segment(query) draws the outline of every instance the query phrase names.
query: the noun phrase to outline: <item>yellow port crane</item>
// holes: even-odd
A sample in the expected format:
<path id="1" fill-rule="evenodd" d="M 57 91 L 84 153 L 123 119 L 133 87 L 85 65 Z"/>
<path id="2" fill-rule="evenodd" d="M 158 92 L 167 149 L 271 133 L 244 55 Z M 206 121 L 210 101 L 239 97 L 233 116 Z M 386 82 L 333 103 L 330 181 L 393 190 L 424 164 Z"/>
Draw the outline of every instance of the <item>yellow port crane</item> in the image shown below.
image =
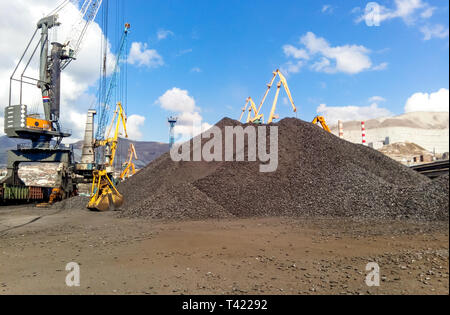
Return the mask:
<path id="1" fill-rule="evenodd" d="M 126 126 L 126 116 L 120 102 L 118 102 L 114 114 L 112 121 L 107 133 L 105 140 L 96 141 L 94 145 L 96 147 L 105 147 L 105 155 L 106 163 L 99 166 L 99 169 L 93 171 L 93 181 L 91 189 L 91 198 L 88 205 L 89 209 L 101 211 L 106 211 L 119 208 L 123 203 L 123 197 L 116 188 L 113 177 L 114 167 L 113 168 L 118 143 L 121 123 L 126 138 L 128 138 Z M 114 126 L 114 135 L 111 137 L 109 136 Z"/>
<path id="2" fill-rule="evenodd" d="M 239 121 L 240 123 L 242 119 L 247 108 L 248 106 L 248 113 L 246 123 L 263 123 L 263 114 L 258 114 L 257 111 L 256 106 L 254 102 L 251 97 L 247 97 L 246 103 L 242 110 L 241 117 L 240 115 Z M 252 116 L 252 111 L 253 113 L 253 119 Z"/>
<path id="3" fill-rule="evenodd" d="M 133 157 L 136 161 L 138 159 L 136 151 L 134 146 L 131 142 L 129 150 L 128 158 L 126 163 L 124 163 L 124 169 L 121 174 L 120 176 L 120 180 L 124 180 L 124 179 L 128 178 L 136 173 L 135 165 L 133 162 Z"/>
<path id="4" fill-rule="evenodd" d="M 312 123 L 316 125 L 316 124 L 320 123 L 323 129 L 328 132 L 331 133 L 331 129 L 328 126 L 326 122 L 324 117 L 322 116 L 316 116 L 313 121 Z"/>
<path id="5" fill-rule="evenodd" d="M 268 94 L 274 83 L 277 76 L 281 79 L 277 85 L 277 89 L 274 101 L 273 102 L 270 114 L 267 123 L 270 124 L 274 119 L 278 119 L 278 115 L 275 114 L 277 104 L 281 87 L 282 85 L 285 90 L 294 112 L 297 112 L 297 109 L 295 105 L 285 77 L 278 68 L 273 74 L 273 78 L 267 86 L 267 89 L 261 102 L 257 110 L 254 114 L 254 120 L 258 116 L 266 99 Z"/>

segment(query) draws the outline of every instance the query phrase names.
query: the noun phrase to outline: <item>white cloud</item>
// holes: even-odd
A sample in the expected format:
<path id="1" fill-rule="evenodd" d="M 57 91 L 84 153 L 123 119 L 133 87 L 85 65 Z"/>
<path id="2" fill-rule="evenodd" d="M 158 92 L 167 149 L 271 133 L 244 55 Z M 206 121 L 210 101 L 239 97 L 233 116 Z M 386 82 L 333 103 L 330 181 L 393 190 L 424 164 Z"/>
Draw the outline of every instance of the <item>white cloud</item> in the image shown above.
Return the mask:
<path id="1" fill-rule="evenodd" d="M 370 98 L 369 97 L 369 102 L 374 103 L 385 102 L 386 100 L 386 99 L 380 96 L 374 96 Z"/>
<path id="2" fill-rule="evenodd" d="M 202 117 L 199 112 L 182 112 L 177 115 L 178 121 L 174 129 L 175 133 L 185 139 L 195 136 L 211 128 L 211 125 L 205 122 L 202 122 Z"/>
<path id="3" fill-rule="evenodd" d="M 320 59 L 312 65 L 312 70 L 329 73 L 336 73 L 341 72 L 349 74 L 356 74 L 366 70 L 370 70 L 373 65 L 369 56 L 370 50 L 363 46 L 357 45 L 348 45 L 332 47 L 324 38 L 317 37 L 314 33 L 309 32 L 301 37 L 300 41 L 307 49 L 310 55 L 318 55 Z"/>
<path id="4" fill-rule="evenodd" d="M 394 17 L 399 17 L 403 19 L 408 22 L 409 21 L 411 21 L 413 15 L 419 10 L 426 10 L 427 14 L 423 16 L 431 17 L 429 9 L 428 4 L 424 2 L 421 0 L 395 0 L 396 8 L 397 9 L 393 12 Z"/>
<path id="5" fill-rule="evenodd" d="M 165 65 L 163 59 L 156 50 L 146 48 L 149 46 L 145 43 L 137 42 L 133 42 L 131 46 L 130 52 L 128 58 L 128 63 L 139 66 L 146 66 L 150 68 L 156 68 L 160 66 Z"/>
<path id="6" fill-rule="evenodd" d="M 382 71 L 387 69 L 389 64 L 386 62 L 384 62 L 380 64 L 373 67 L 372 70 L 377 71 Z"/>
<path id="7" fill-rule="evenodd" d="M 394 116 L 392 112 L 386 108 L 380 107 L 378 103 L 387 101 L 386 99 L 380 96 L 374 96 L 369 98 L 370 106 L 328 106 L 325 104 L 321 104 L 317 109 L 317 113 L 324 116 L 327 121 L 331 124 L 335 124 L 338 120 L 347 121 L 362 121 L 375 118 Z M 405 113 L 414 112 L 449 112 L 449 90 L 444 88 L 434 93 L 414 93 L 407 101 L 405 107 Z"/>
<path id="8" fill-rule="evenodd" d="M 192 52 L 194 50 L 190 48 L 189 49 L 185 49 L 180 51 L 176 56 L 178 57 Z"/>
<path id="9" fill-rule="evenodd" d="M 157 101 L 162 108 L 169 111 L 180 112 L 192 112 L 196 111 L 196 106 L 194 98 L 190 96 L 187 90 L 182 90 L 175 87 L 165 92 L 162 96 L 159 97 L 158 101 Z"/>
<path id="10" fill-rule="evenodd" d="M 72 131 L 73 136 L 69 139 L 67 139 L 67 142 L 72 143 L 76 142 L 83 139 L 87 117 L 87 113 L 83 112 L 78 112 L 77 110 L 73 109 L 69 109 L 65 112 L 65 116 L 63 122 L 63 126 L 67 126 L 69 122 L 76 122 L 71 125 Z"/>
<path id="11" fill-rule="evenodd" d="M 281 72 L 287 76 L 290 74 L 292 74 L 299 73 L 303 66 L 304 66 L 304 62 L 300 60 L 295 62 L 289 61 L 282 66 L 280 68 Z"/>
<path id="12" fill-rule="evenodd" d="M 320 60 L 311 65 L 311 69 L 312 69 L 318 72 L 335 73 L 336 71 L 335 69 L 331 67 L 331 63 L 330 60 L 324 57 L 323 56 Z"/>
<path id="13" fill-rule="evenodd" d="M 397 18 L 401 18 L 406 24 L 410 25 L 415 23 L 419 18 L 424 19 L 428 19 L 434 14 L 435 8 L 431 6 L 427 3 L 421 0 L 395 0 L 395 8 L 388 8 L 379 4 L 379 23 L 389 20 Z M 375 13 L 371 12 L 365 12 L 356 19 L 357 23 L 364 21 L 368 17 L 372 16 Z M 359 12 L 362 10 L 355 10 L 353 12 Z"/>
<path id="14" fill-rule="evenodd" d="M 292 73 L 298 73 L 306 65 L 310 62 L 310 69 L 317 72 L 322 72 L 330 74 L 340 73 L 355 74 L 365 71 L 371 70 L 378 71 L 386 69 L 388 65 L 386 62 L 373 66 L 371 59 L 369 55 L 371 52 L 368 48 L 358 45 L 331 46 L 326 39 L 316 36 L 313 32 L 309 32 L 300 38 L 300 42 L 305 48 L 298 48 L 292 45 L 284 45 L 282 48 L 286 57 L 295 59 L 294 61 L 290 60 L 280 67 L 283 72 L 287 74 Z"/>
<path id="15" fill-rule="evenodd" d="M 431 18 L 437 8 L 433 7 L 430 7 L 428 8 L 424 11 L 421 13 L 421 17 L 424 19 L 426 19 Z"/>
<path id="16" fill-rule="evenodd" d="M 166 39 L 168 36 L 172 36 L 175 34 L 172 31 L 163 29 L 161 29 L 157 31 L 157 36 L 158 40 Z"/>
<path id="17" fill-rule="evenodd" d="M 434 93 L 416 93 L 411 96 L 407 101 L 405 107 L 405 113 L 412 112 L 424 111 L 439 112 L 449 112 L 449 90 L 444 88 Z"/>
<path id="18" fill-rule="evenodd" d="M 202 122 L 202 117 L 200 113 L 200 109 L 196 105 L 195 99 L 189 95 L 189 91 L 186 91 L 175 87 L 165 92 L 162 96 L 160 96 L 156 102 L 162 108 L 173 113 L 175 112 L 178 119 L 178 121 L 175 127 L 175 131 L 176 135 L 181 136 L 185 140 L 192 136 L 196 136 L 197 134 L 210 128 L 210 124 Z"/>
<path id="19" fill-rule="evenodd" d="M 438 25 L 431 26 L 427 25 L 420 28 L 420 30 L 424 35 L 424 40 L 430 40 L 433 38 L 442 38 L 440 39 L 447 38 L 449 35 L 449 27 L 445 28 L 443 25 L 437 24 Z"/>
<path id="20" fill-rule="evenodd" d="M 299 49 L 291 45 L 284 45 L 283 48 L 284 53 L 286 56 L 287 57 L 292 57 L 296 59 L 309 59 L 309 56 L 306 50 L 302 49 Z"/>
<path id="21" fill-rule="evenodd" d="M 332 107 L 325 104 L 321 104 L 317 109 L 317 113 L 324 116 L 327 122 L 331 125 L 337 123 L 338 120 L 346 121 L 350 121 L 354 120 L 361 121 L 370 119 L 375 118 L 392 116 L 392 113 L 388 109 L 379 107 L 375 102 L 371 106 L 352 106 Z"/>
<path id="22" fill-rule="evenodd" d="M 422 0 L 395 0 L 395 8 L 390 8 L 380 5 L 379 8 L 379 15 L 374 15 L 377 13 L 369 11 L 365 12 L 359 8 L 351 12 L 359 15 L 355 22 L 360 23 L 368 18 L 373 21 L 376 16 L 380 23 L 391 19 L 400 18 L 409 26 L 417 24 L 421 26 L 419 30 L 424 34 L 424 40 L 429 40 L 433 38 L 439 38 L 443 39 L 449 37 L 449 28 L 439 24 L 431 26 L 428 24 L 423 24 L 433 16 L 437 8 Z"/>
<path id="23" fill-rule="evenodd" d="M 353 14 L 360 14 L 362 11 L 361 7 L 354 7 L 351 11 L 350 13 Z"/>
<path id="24" fill-rule="evenodd" d="M 332 14 L 334 11 L 334 7 L 331 5 L 327 4 L 322 6 L 321 12 L 325 14 Z"/>
<path id="25" fill-rule="evenodd" d="M 202 71 L 199 67 L 195 67 L 191 69 L 191 72 L 197 73 L 201 73 Z"/>
<path id="26" fill-rule="evenodd" d="M 138 140 L 142 139 L 143 135 L 141 129 L 141 128 L 144 124 L 146 119 L 144 116 L 136 115 L 132 115 L 127 118 L 127 128 L 128 138 L 134 140 Z"/>

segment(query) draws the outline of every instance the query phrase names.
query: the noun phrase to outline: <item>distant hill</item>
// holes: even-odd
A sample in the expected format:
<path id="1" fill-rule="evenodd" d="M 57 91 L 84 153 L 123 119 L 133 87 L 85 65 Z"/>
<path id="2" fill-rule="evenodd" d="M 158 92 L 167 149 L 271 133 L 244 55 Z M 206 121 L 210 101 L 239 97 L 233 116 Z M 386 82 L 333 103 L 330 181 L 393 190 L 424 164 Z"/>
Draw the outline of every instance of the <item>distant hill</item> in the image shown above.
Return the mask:
<path id="1" fill-rule="evenodd" d="M 143 168 L 152 161 L 160 156 L 165 153 L 169 151 L 169 145 L 165 143 L 156 142 L 138 141 L 134 141 L 127 139 L 119 138 L 118 149 L 116 153 L 116 160 L 119 164 L 123 163 L 127 159 L 130 143 L 134 144 L 138 158 L 138 161 L 134 162 L 137 168 Z M 75 161 L 79 161 L 81 157 L 81 153 L 83 141 L 79 141 L 73 144 L 74 148 Z"/>
<path id="2" fill-rule="evenodd" d="M 130 143 L 134 144 L 138 157 L 138 161 L 135 162 L 136 167 L 139 168 L 145 167 L 149 163 L 169 150 L 169 145 L 165 143 L 141 141 L 133 141 L 121 138 L 119 141 L 119 148 L 117 152 L 116 161 L 119 163 L 123 163 L 127 159 Z M 0 136 L 0 167 L 6 166 L 7 162 L 7 150 L 16 149 L 18 144 L 27 143 L 27 140 L 16 139 L 12 139 L 5 136 Z M 74 150 L 75 160 L 79 161 L 81 157 L 82 141 L 80 141 L 73 144 Z"/>

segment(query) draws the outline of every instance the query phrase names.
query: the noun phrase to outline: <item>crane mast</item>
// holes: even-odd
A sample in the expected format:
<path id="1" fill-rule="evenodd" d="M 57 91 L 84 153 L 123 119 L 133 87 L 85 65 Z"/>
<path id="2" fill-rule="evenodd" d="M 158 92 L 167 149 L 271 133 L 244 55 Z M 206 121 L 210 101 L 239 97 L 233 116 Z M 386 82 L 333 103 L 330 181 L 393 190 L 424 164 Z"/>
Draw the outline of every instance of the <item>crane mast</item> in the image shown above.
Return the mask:
<path id="1" fill-rule="evenodd" d="M 63 43 L 52 42 L 49 36 L 50 30 L 61 25 L 58 12 L 72 3 L 78 9 L 78 1 L 72 0 L 67 0 L 51 13 L 38 21 L 35 31 L 10 78 L 9 103 L 5 109 L 4 122 L 5 134 L 9 137 L 30 140 L 32 145 L 19 145 L 17 149 L 8 152 L 7 176 L 0 181 L 5 187 L 13 189 L 26 189 L 25 183 L 21 180 L 18 174 L 19 164 L 27 162 L 38 163 L 60 163 L 60 170 L 58 174 L 58 188 L 66 198 L 76 192 L 76 185 L 73 181 L 72 171 L 74 165 L 73 152 L 70 147 L 60 145 L 63 138 L 71 136 L 70 132 L 63 130 L 60 125 L 61 73 L 75 58 L 79 51 L 88 27 L 95 18 L 102 2 L 101 0 L 86 0 L 82 3 L 78 21 L 72 26 L 72 30 L 67 41 Z M 41 118 L 37 115 L 29 115 L 27 106 L 24 102 L 24 84 L 39 88 L 42 99 L 44 117 Z M 37 77 L 32 77 L 26 73 L 36 54 L 38 54 L 39 62 L 39 71 Z M 13 83 L 19 83 L 19 104 L 12 104 Z"/>
<path id="2" fill-rule="evenodd" d="M 33 147 L 49 148 L 51 140 L 55 138 L 58 146 L 62 139 L 71 136 L 70 132 L 62 130 L 59 122 L 61 113 L 60 107 L 61 91 L 61 71 L 65 69 L 76 56 L 80 50 L 81 44 L 89 26 L 96 16 L 103 0 L 86 0 L 82 3 L 79 19 L 73 26 L 66 43 L 51 42 L 49 36 L 50 30 L 61 25 L 58 13 L 70 3 L 77 4 L 75 0 L 65 2 L 50 14 L 38 21 L 35 31 L 16 67 L 10 79 L 9 105 L 5 110 L 5 132 L 8 137 L 15 138 L 28 139 L 32 141 Z M 32 118 L 27 114 L 27 105 L 23 104 L 23 88 L 25 84 L 36 86 L 41 90 L 44 118 L 40 119 Z M 39 75 L 37 79 L 26 75 L 27 69 L 39 48 Z M 20 83 L 19 97 L 20 103 L 16 105 L 12 104 L 12 85 L 15 81 Z M 17 72 L 19 67 L 30 50 L 31 54 L 19 76 Z M 34 41 L 40 30 L 40 39 L 32 51 L 30 46 Z"/>
<path id="3" fill-rule="evenodd" d="M 285 90 L 294 112 L 297 113 L 297 109 L 295 105 L 285 77 L 278 68 L 273 74 L 273 76 L 269 84 L 267 84 L 267 89 L 259 106 L 257 110 L 254 110 L 253 117 L 249 116 L 250 119 L 246 120 L 254 123 L 261 123 L 261 119 L 262 115 L 260 114 L 261 110 L 270 90 L 275 82 L 276 77 L 278 76 L 280 80 L 277 85 L 277 89 L 272 107 L 270 113 L 268 120 L 268 124 L 272 123 L 274 119 L 278 119 L 278 115 L 275 114 L 278 99 L 281 87 L 283 86 Z"/>
<path id="4" fill-rule="evenodd" d="M 128 33 L 130 28 L 130 24 L 126 23 L 119 45 L 113 71 L 105 93 L 100 98 L 98 124 L 94 140 L 92 125 L 94 121 L 93 111 L 88 112 L 85 136 L 85 141 L 83 147 L 82 163 L 76 166 L 79 171 L 92 176 L 91 194 L 91 198 L 87 206 L 90 210 L 105 211 L 120 207 L 123 203 L 123 197 L 115 186 L 114 169 L 114 162 L 119 140 L 120 127 L 122 126 L 126 138 L 128 137 L 127 133 L 126 122 L 127 118 L 121 102 L 117 102 L 116 109 L 107 133 L 106 130 L 107 126 L 112 110 L 112 98 L 114 89 L 117 87 L 117 81 L 120 68 L 121 60 L 125 52 Z M 111 136 L 112 129 L 115 133 Z"/>
<path id="5" fill-rule="evenodd" d="M 98 112 L 95 110 L 90 110 L 88 113 L 81 159 L 83 165 L 78 165 L 78 168 L 87 170 L 88 171 L 95 168 L 95 164 L 100 164 L 102 155 L 98 150 L 96 155 L 94 151 L 96 147 L 102 147 L 95 144 L 104 141 L 106 136 L 106 130 L 108 122 L 113 110 L 111 102 L 114 89 L 117 85 L 117 77 L 120 71 L 120 64 L 126 48 L 126 42 L 130 27 L 130 24 L 126 23 L 119 45 L 118 51 L 113 71 L 107 88 L 105 94 L 101 96 Z M 98 123 L 94 135 L 94 116 L 98 114 Z"/>
<path id="6" fill-rule="evenodd" d="M 103 102 L 100 104 L 99 113 L 98 125 L 95 137 L 97 141 L 98 140 L 103 140 L 108 122 L 113 109 L 111 105 L 111 100 L 114 90 L 117 86 L 117 78 L 120 71 L 120 63 L 125 51 L 127 40 L 128 35 L 130 27 L 130 24 L 126 23 L 124 29 L 119 45 L 117 56 L 115 62 L 114 67 L 104 98 Z"/>

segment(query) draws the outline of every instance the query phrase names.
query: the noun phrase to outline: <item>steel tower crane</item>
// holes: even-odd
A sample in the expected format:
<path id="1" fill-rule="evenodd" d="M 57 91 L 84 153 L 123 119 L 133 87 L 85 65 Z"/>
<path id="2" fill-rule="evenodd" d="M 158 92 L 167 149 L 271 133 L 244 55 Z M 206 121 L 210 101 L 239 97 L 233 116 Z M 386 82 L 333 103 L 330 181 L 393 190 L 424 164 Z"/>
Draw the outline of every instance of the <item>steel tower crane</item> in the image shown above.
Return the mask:
<path id="1" fill-rule="evenodd" d="M 119 139 L 120 127 L 122 126 L 126 138 L 128 138 L 126 124 L 126 116 L 123 109 L 122 104 L 118 102 L 112 121 L 104 140 L 96 140 L 94 146 L 105 148 L 105 152 L 106 162 L 103 164 L 99 164 L 93 172 L 93 178 L 91 192 L 91 198 L 87 206 L 90 210 L 106 211 L 112 208 L 116 209 L 123 204 L 123 197 L 114 185 L 116 181 L 113 176 L 114 170 L 114 162 Z M 114 130 L 114 134 L 111 135 L 112 130 Z"/>
<path id="2" fill-rule="evenodd" d="M 137 152 L 133 143 L 130 143 L 130 144 L 127 161 L 123 164 L 124 168 L 120 176 L 120 180 L 124 180 L 132 176 L 136 173 L 136 168 L 134 162 L 133 164 L 133 158 L 135 159 L 134 160 L 138 160 Z"/>
<path id="3" fill-rule="evenodd" d="M 113 92 L 117 85 L 117 81 L 120 70 L 121 58 L 123 57 L 126 47 L 128 35 L 129 34 L 130 24 L 126 23 L 124 29 L 123 33 L 120 41 L 117 55 L 113 70 L 106 92 L 104 96 L 104 101 L 100 104 L 99 113 L 98 125 L 95 137 L 96 140 L 103 140 L 105 136 L 105 132 L 111 115 L 114 108 L 112 104 L 111 104 Z"/>
<path id="4" fill-rule="evenodd" d="M 81 161 L 83 162 L 76 166 L 80 172 L 84 169 L 89 172 L 95 169 L 98 165 L 102 164 L 101 158 L 104 156 L 98 149 L 96 155 L 94 152 L 95 148 L 103 147 L 97 144 L 102 142 L 107 137 L 106 132 L 107 125 L 115 107 L 112 106 L 112 97 L 114 90 L 117 86 L 118 75 L 120 71 L 121 59 L 125 53 L 127 39 L 130 27 L 130 24 L 126 23 L 119 45 L 118 51 L 113 70 L 110 80 L 104 95 L 101 95 L 101 102 L 97 111 L 93 110 L 88 111 Z M 94 135 L 94 118 L 98 113 L 98 124 Z"/>
<path id="5" fill-rule="evenodd" d="M 59 175 L 59 184 L 66 196 L 72 193 L 75 189 L 72 181 L 71 170 L 74 162 L 71 148 L 60 146 L 62 139 L 71 136 L 70 132 L 62 129 L 60 123 L 61 72 L 74 60 L 79 51 L 88 27 L 95 18 L 103 0 L 86 0 L 82 2 L 79 18 L 74 25 L 66 41 L 62 43 L 50 41 L 49 31 L 61 25 L 58 14 L 62 9 L 70 4 L 79 4 L 74 0 L 66 0 L 47 16 L 38 21 L 35 31 L 10 78 L 9 104 L 5 109 L 5 121 L 4 126 L 6 135 L 11 138 L 17 138 L 31 140 L 31 146 L 20 146 L 15 150 L 8 151 L 7 175 L 0 183 L 15 187 L 24 187 L 25 185 L 18 175 L 19 164 L 25 162 L 41 162 L 45 163 L 56 162 L 61 164 Z M 44 117 L 42 118 L 27 113 L 27 105 L 23 103 L 24 85 L 31 85 L 40 89 L 42 97 Z M 39 71 L 38 78 L 28 76 L 26 72 L 35 56 L 39 49 Z M 12 104 L 13 82 L 18 82 L 20 86 L 19 93 L 19 104 Z M 39 32 L 40 36 L 37 44 L 33 44 L 36 40 Z M 32 53 L 28 60 L 24 58 Z M 19 70 L 23 65 L 23 70 Z"/>
<path id="6" fill-rule="evenodd" d="M 43 18 L 37 23 L 37 27 L 10 79 L 9 104 L 5 112 L 5 133 L 10 137 L 14 138 L 31 139 L 35 147 L 48 147 L 50 142 L 54 138 L 58 138 L 60 143 L 61 139 L 71 134 L 62 130 L 59 123 L 60 115 L 61 72 L 73 61 L 80 50 L 83 39 L 89 26 L 96 16 L 103 0 L 85 0 L 81 8 L 80 16 L 73 26 L 65 43 L 50 42 L 49 34 L 50 30 L 61 25 L 58 14 L 56 14 L 72 1 L 66 1 L 49 15 Z M 28 117 L 26 105 L 23 104 L 23 84 L 28 84 L 36 86 L 41 90 L 44 113 L 44 119 L 35 119 Z M 25 74 L 39 47 L 40 54 L 39 59 L 39 79 L 30 77 Z M 37 35 L 40 30 L 40 38 L 18 79 L 16 76 L 17 72 Z M 12 83 L 15 81 L 20 83 L 19 97 L 20 105 L 12 105 Z"/>
<path id="7" fill-rule="evenodd" d="M 126 45 L 130 24 L 126 23 L 119 45 L 113 71 L 104 95 L 100 96 L 98 125 L 94 136 L 94 118 L 96 111 L 90 110 L 88 113 L 81 162 L 75 166 L 78 174 L 82 174 L 86 177 L 90 177 L 92 184 L 90 201 L 87 207 L 92 210 L 106 211 L 112 208 L 117 208 L 121 206 L 123 202 L 123 197 L 118 191 L 115 186 L 116 180 L 114 177 L 114 161 L 119 139 L 120 126 L 122 125 L 126 138 L 128 137 L 127 133 L 126 124 L 127 118 L 121 102 L 117 103 L 115 108 L 114 115 L 107 133 L 106 131 L 108 122 L 113 111 L 112 102 L 113 93 L 117 86 L 121 63 L 126 49 Z M 114 127 L 115 132 L 111 137 L 111 131 Z"/>
<path id="8" fill-rule="evenodd" d="M 267 89 L 259 106 L 253 117 L 250 121 L 256 120 L 258 123 L 258 117 L 264 103 L 267 97 L 269 92 L 273 85 L 277 76 L 281 79 L 277 85 L 277 89 L 268 120 L 268 124 L 272 123 L 273 120 L 279 118 L 275 113 L 281 86 L 283 86 L 285 90 L 294 112 L 297 112 L 297 109 L 295 105 L 285 77 L 278 68 L 273 74 L 273 76 L 270 82 L 267 86 Z"/>
<path id="9" fill-rule="evenodd" d="M 171 150 L 175 143 L 175 126 L 177 123 L 179 118 L 172 116 L 168 118 L 169 128 L 169 147 Z"/>
<path id="10" fill-rule="evenodd" d="M 246 123 L 249 123 L 262 124 L 264 119 L 263 120 L 264 115 L 262 114 L 258 114 L 257 112 L 256 106 L 254 102 L 251 97 L 247 97 L 246 103 L 242 110 L 239 120 L 240 123 L 242 119 L 247 108 L 248 106 L 248 113 L 246 121 Z M 253 113 L 253 119 L 252 116 L 252 111 Z"/>

